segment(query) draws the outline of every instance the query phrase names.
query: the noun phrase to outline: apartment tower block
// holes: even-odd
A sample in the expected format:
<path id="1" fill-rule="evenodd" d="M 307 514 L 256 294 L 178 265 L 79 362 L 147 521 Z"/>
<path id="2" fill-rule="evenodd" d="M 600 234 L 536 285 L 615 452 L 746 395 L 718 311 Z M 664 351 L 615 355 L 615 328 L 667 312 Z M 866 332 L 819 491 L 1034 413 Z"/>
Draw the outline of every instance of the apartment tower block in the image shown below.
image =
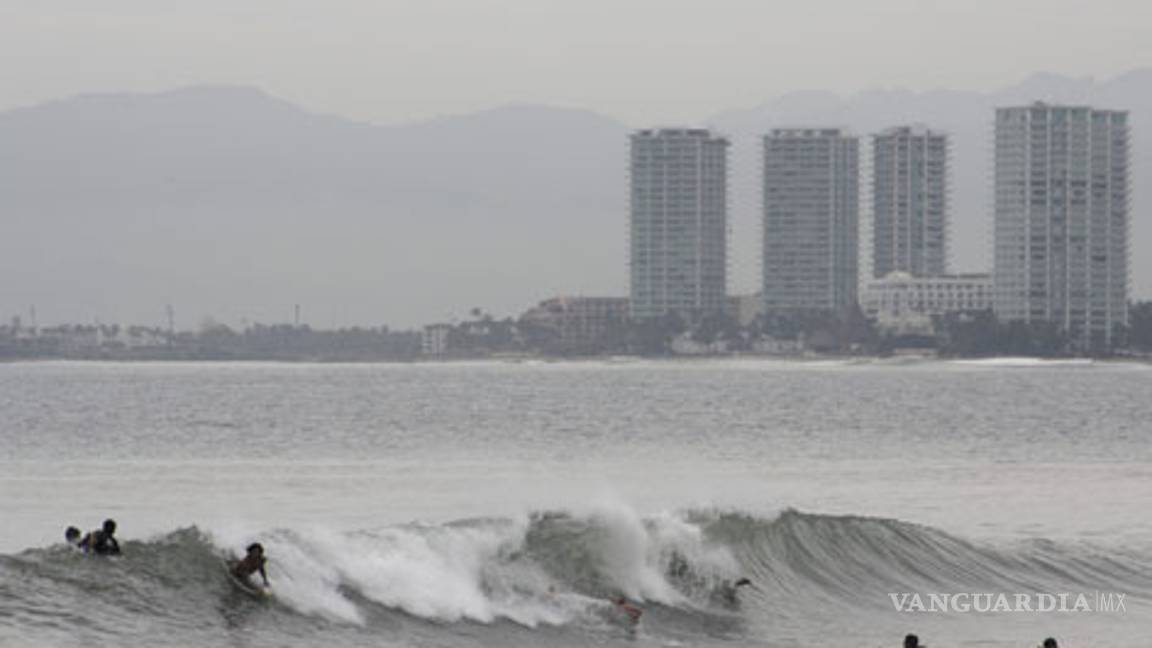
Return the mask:
<path id="1" fill-rule="evenodd" d="M 1128 281 L 1129 157 L 1128 113 L 1121 111 L 1099 110 L 1084 106 L 1034 105 L 997 109 L 995 118 L 994 227 L 994 311 L 1004 321 L 1045 322 L 1055 323 L 1081 348 L 1110 347 L 1117 327 L 1127 324 Z"/>
<path id="2" fill-rule="evenodd" d="M 814 129 L 775 129 L 763 139 L 763 294 L 766 311 L 810 311 L 837 312 L 856 303 L 858 275 L 858 139 L 839 129 L 818 128 Z"/>
<path id="3" fill-rule="evenodd" d="M 947 270 L 948 140 L 945 134 L 920 127 L 895 127 L 873 136 L 873 255 L 872 273 L 874 278 L 882 278 L 893 272 L 903 272 L 915 277 L 943 276 Z"/>
<path id="4" fill-rule="evenodd" d="M 630 309 L 632 318 L 641 319 L 659 317 L 669 313 L 678 313 L 688 318 L 725 309 L 727 270 L 727 163 L 728 141 L 704 129 L 655 129 L 636 131 L 630 138 Z"/>

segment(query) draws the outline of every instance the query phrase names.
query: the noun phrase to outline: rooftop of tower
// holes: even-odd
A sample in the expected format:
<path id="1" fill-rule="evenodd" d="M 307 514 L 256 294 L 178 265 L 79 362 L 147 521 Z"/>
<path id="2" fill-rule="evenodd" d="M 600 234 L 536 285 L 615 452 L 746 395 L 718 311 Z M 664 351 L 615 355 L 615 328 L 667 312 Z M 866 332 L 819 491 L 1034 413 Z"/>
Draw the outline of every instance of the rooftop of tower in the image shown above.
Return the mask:
<path id="1" fill-rule="evenodd" d="M 787 127 L 772 129 L 767 137 L 847 137 L 853 135 L 848 129 L 839 127 Z"/>

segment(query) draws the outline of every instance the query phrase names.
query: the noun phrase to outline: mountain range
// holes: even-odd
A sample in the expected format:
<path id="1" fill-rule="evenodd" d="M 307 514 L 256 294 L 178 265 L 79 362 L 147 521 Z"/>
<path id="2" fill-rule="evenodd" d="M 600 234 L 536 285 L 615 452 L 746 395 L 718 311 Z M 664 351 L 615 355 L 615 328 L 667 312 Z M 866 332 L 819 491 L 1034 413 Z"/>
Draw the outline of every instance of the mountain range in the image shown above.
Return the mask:
<path id="1" fill-rule="evenodd" d="M 42 322 L 160 323 L 172 303 L 180 328 L 195 328 L 206 316 L 233 325 L 290 321 L 296 303 L 314 326 L 371 325 L 411 326 L 462 317 L 475 306 L 500 316 L 516 314 L 540 299 L 557 294 L 627 294 L 627 135 L 630 129 L 661 124 L 626 124 L 592 111 L 520 105 L 396 126 L 373 125 L 306 111 L 251 87 L 199 86 L 158 93 L 86 95 L 0 113 L 0 316 L 23 314 L 34 304 Z M 731 139 L 731 292 L 753 292 L 759 271 L 759 136 L 775 126 L 842 125 L 863 136 L 897 124 L 922 123 L 952 134 L 952 267 L 959 271 L 986 270 L 990 260 L 991 109 L 1041 100 L 1131 110 L 1133 126 L 1132 278 L 1135 297 L 1152 295 L 1152 256 L 1137 253 L 1152 242 L 1152 225 L 1142 212 L 1142 188 L 1152 186 L 1152 129 L 1152 69 L 1140 69 L 1107 81 L 1042 74 L 995 92 L 873 90 L 846 96 L 825 92 L 794 92 L 752 108 L 724 112 L 701 121 Z"/>

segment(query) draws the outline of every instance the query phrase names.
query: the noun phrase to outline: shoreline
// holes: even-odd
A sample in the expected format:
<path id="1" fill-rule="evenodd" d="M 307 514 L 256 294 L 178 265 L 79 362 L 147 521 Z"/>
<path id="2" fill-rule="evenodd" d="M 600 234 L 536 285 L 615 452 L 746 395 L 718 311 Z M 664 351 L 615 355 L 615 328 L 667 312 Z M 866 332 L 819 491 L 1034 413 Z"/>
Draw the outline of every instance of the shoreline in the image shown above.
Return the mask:
<path id="1" fill-rule="evenodd" d="M 654 356 L 632 355 L 572 356 L 530 355 L 467 357 L 350 359 L 342 358 L 171 358 L 63 357 L 0 358 L 0 366 L 22 364 L 77 364 L 152 365 L 166 364 L 177 365 L 208 364 L 253 365 L 260 364 L 283 365 L 399 365 L 499 364 L 506 365 L 531 364 L 632 364 L 640 362 L 698 364 L 726 361 L 742 362 L 773 361 L 796 364 L 838 362 L 853 364 L 885 364 L 889 366 L 963 362 L 1063 364 L 1152 365 L 1152 356 L 1034 356 L 1000 355 L 946 356 L 930 354 L 853 355 L 843 354 L 742 354 L 662 355 Z"/>

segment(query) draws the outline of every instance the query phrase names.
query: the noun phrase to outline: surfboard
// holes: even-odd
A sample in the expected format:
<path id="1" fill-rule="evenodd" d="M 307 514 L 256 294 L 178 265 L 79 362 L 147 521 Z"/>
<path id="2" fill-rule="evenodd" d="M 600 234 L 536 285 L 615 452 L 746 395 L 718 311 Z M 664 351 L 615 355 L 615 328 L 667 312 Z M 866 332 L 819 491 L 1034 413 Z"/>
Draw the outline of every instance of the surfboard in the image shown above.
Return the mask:
<path id="1" fill-rule="evenodd" d="M 264 600 L 268 599 L 272 597 L 272 593 L 268 588 L 257 585 L 245 579 L 238 578 L 232 571 L 232 565 L 229 561 L 225 561 L 221 564 L 228 578 L 235 588 L 247 595 L 257 599 Z"/>

